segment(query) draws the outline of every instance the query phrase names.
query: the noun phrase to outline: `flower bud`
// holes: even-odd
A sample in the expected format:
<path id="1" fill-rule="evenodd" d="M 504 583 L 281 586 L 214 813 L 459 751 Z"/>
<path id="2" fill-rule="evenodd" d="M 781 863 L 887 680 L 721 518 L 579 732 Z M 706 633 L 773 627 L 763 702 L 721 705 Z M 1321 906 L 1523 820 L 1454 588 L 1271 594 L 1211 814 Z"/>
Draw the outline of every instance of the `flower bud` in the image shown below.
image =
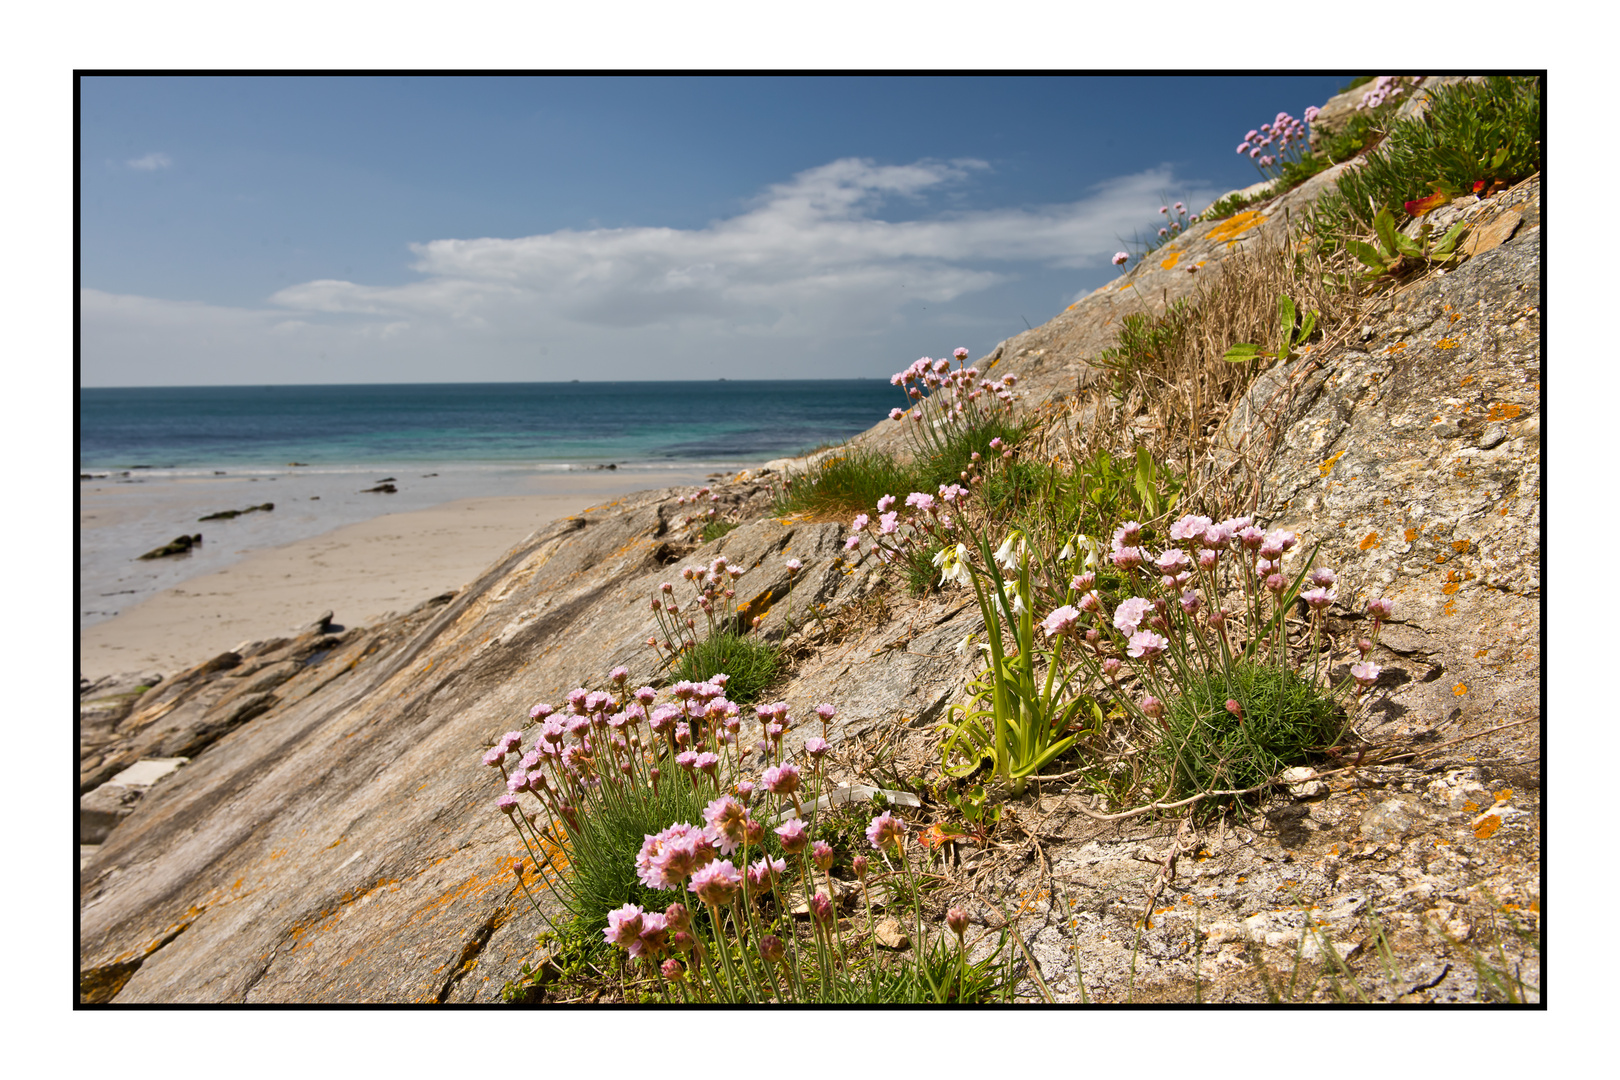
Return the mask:
<path id="1" fill-rule="evenodd" d="M 968 923 L 967 913 L 961 907 L 951 907 L 946 913 L 945 917 L 947 926 L 960 940 L 964 936 Z"/>

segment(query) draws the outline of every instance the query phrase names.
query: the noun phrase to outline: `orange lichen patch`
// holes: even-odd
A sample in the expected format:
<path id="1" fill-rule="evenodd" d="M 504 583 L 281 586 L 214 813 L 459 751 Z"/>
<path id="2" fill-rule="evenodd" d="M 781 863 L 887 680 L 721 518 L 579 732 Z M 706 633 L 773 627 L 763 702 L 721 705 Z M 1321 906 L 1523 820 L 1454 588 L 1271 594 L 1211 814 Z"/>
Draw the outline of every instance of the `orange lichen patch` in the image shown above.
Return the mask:
<path id="1" fill-rule="evenodd" d="M 1448 561 L 1449 556 L 1442 554 L 1436 556 L 1434 562 L 1437 564 L 1442 564 Z"/>
<path id="2" fill-rule="evenodd" d="M 1178 263 L 1182 253 L 1177 251 L 1171 253 L 1168 257 L 1161 261 L 1161 268 L 1167 270 L 1173 269 Z"/>
<path id="3" fill-rule="evenodd" d="M 1513 794 L 1513 789 L 1509 788 L 1495 794 L 1494 798 L 1497 803 L 1504 803 L 1510 800 Z"/>
<path id="4" fill-rule="evenodd" d="M 1442 615 L 1447 616 L 1453 616 L 1456 612 L 1456 599 L 1451 599 L 1446 601 L 1442 608 Z"/>
<path id="5" fill-rule="evenodd" d="M 1475 375 L 1467 375 L 1459 383 L 1460 386 L 1467 386 L 1471 384 L 1475 381 Z"/>
<path id="6" fill-rule="evenodd" d="M 1457 592 L 1460 588 L 1460 584 L 1455 582 L 1448 582 L 1442 586 L 1442 592 L 1446 595 L 1451 595 Z"/>
<path id="7" fill-rule="evenodd" d="M 1379 546 L 1379 537 L 1377 531 L 1371 531 L 1359 541 L 1358 548 L 1363 551 Z"/>
<path id="8" fill-rule="evenodd" d="M 1436 341 L 1435 348 L 1442 350 L 1449 350 L 1458 347 L 1458 341 L 1450 338 L 1446 338 Z"/>
<path id="9" fill-rule="evenodd" d="M 1241 235 L 1266 221 L 1268 216 L 1256 210 L 1252 210 L 1237 214 L 1213 228 L 1207 235 L 1208 239 L 1213 242 L 1227 242 L 1230 247 Z"/>
<path id="10" fill-rule="evenodd" d="M 1488 656 L 1488 649 L 1484 648 L 1481 648 L 1474 653 L 1475 658 L 1480 658 Z"/>
<path id="11" fill-rule="evenodd" d="M 1463 540 L 1457 540 L 1452 542 L 1451 547 L 1460 554 L 1468 552 L 1471 546 L 1471 542 L 1465 539 Z"/>
<path id="12" fill-rule="evenodd" d="M 1404 532 L 1404 538 L 1407 543 L 1413 542 L 1420 533 L 1422 527 L 1408 527 Z"/>
<path id="13" fill-rule="evenodd" d="M 1461 317 L 1461 315 L 1457 313 L 1452 313 L 1449 317 L 1449 321 L 1453 322 L 1458 321 Z"/>
<path id="14" fill-rule="evenodd" d="M 1487 816 L 1475 826 L 1473 833 L 1476 839 L 1486 839 L 1493 835 L 1500 827 L 1502 823 L 1501 817 L 1493 814 Z"/>
<path id="15" fill-rule="evenodd" d="M 1407 342 L 1397 342 L 1387 347 L 1386 353 L 1395 353 L 1404 350 L 1407 346 Z"/>
<path id="16" fill-rule="evenodd" d="M 1335 463 L 1347 452 L 1342 450 L 1337 453 L 1318 466 L 1319 474 L 1324 477 L 1330 473 Z"/>
<path id="17" fill-rule="evenodd" d="M 1478 813 L 1480 809 L 1478 805 L 1473 800 L 1467 800 L 1463 805 L 1461 809 L 1465 812 L 1474 813 Z"/>
<path id="18" fill-rule="evenodd" d="M 1517 418 L 1522 411 L 1519 405 L 1507 403 L 1498 403 L 1490 406 L 1486 419 L 1492 421 Z"/>
<path id="19" fill-rule="evenodd" d="M 1453 687 L 1453 695 L 1460 696 L 1466 695 L 1468 691 L 1466 684 L 1460 682 Z"/>

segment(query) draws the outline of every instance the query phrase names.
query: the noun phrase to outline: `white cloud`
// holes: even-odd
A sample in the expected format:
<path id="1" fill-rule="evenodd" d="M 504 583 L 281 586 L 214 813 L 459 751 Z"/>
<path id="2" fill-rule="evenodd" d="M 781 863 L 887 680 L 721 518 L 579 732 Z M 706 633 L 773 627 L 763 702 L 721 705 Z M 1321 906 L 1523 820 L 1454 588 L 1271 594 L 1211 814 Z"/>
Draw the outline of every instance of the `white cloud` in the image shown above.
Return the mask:
<path id="1" fill-rule="evenodd" d="M 131 159 L 126 162 L 128 168 L 140 171 L 154 171 L 171 167 L 173 163 L 171 158 L 167 154 L 160 152 L 151 152 L 139 158 Z"/>
<path id="2" fill-rule="evenodd" d="M 1105 268 L 1121 237 L 1149 225 L 1165 191 L 1193 201 L 1214 191 L 1178 185 L 1167 167 L 1109 181 L 1074 202 L 1046 206 L 929 212 L 928 198 L 959 189 L 989 166 L 970 160 L 890 166 L 846 158 L 807 171 L 765 190 L 740 213 L 691 230 L 652 226 L 560 231 L 518 238 L 443 239 L 411 246 L 420 281 L 389 287 L 323 278 L 275 292 L 269 311 L 211 308 L 97 294 L 83 305 L 88 375 L 92 341 L 118 342 L 122 333 L 157 341 L 163 328 L 189 326 L 190 346 L 175 344 L 173 356 L 201 350 L 200 341 L 248 335 L 234 355 L 271 357 L 300 345 L 328 356 L 315 380 L 393 381 L 398 363 L 413 365 L 414 378 L 563 378 L 574 370 L 536 372 L 533 359 L 542 343 L 553 363 L 598 361 L 617 378 L 759 374 L 762 354 L 796 365 L 832 356 L 863 340 L 879 351 L 927 306 L 925 329 L 957 323 L 972 295 L 1037 272 Z M 873 374 L 822 366 L 822 374 Z M 909 214 L 883 213 L 897 204 Z M 290 371 L 275 381 L 298 381 Z"/>

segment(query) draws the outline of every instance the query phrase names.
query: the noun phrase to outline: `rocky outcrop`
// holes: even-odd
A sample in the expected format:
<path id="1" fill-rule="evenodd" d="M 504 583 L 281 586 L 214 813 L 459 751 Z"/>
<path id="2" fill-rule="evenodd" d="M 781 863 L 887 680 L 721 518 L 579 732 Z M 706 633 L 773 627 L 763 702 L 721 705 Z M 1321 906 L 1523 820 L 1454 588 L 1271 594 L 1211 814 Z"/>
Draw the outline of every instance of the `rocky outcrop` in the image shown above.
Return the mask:
<path id="1" fill-rule="evenodd" d="M 1296 777 L 1247 817 L 1209 824 L 1144 816 L 1100 821 L 1112 809 L 1064 782 L 1040 783 L 1007 807 L 995 845 L 945 844 L 939 872 L 982 930 L 1013 918 L 1030 964 L 1057 998 L 1102 1001 L 1263 1001 L 1269 998 L 1446 1001 L 1499 999 L 1517 976 L 1538 987 L 1540 837 L 1539 182 L 1532 181 L 1467 210 L 1503 236 L 1450 272 L 1421 277 L 1382 297 L 1350 341 L 1262 372 L 1220 432 L 1210 470 L 1252 470 L 1263 522 L 1298 529 L 1340 575 L 1330 626 L 1341 661 L 1360 630 L 1367 596 L 1393 596 L 1397 612 L 1374 657 L 1385 668 L 1362 728 L 1371 755 Z M 795 658 L 781 694 L 799 714 L 823 699 L 839 706 L 831 735 L 845 764 L 882 757 L 886 777 L 926 776 L 938 759 L 930 734 L 971 670 L 956 646 L 979 622 L 973 602 L 951 591 L 916 601 L 883 587 L 879 566 L 845 557 L 841 524 L 771 517 L 769 479 L 715 485 L 719 512 L 744 524 L 704 546 L 682 525 L 682 491 L 641 492 L 548 526 L 523 540 L 465 590 L 380 625 L 339 631 L 324 620 L 292 639 L 249 644 L 172 678 L 81 689 L 81 794 L 89 795 L 142 759 L 190 757 L 190 763 L 127 804 L 80 874 L 81 998 L 119 1002 L 492 1001 L 534 954 L 540 922 L 518 890 L 516 844 L 480 755 L 502 732 L 525 725 L 528 709 L 626 664 L 636 684 L 659 677 L 648 598 L 683 565 L 720 555 L 745 568 L 737 598 Z M 1087 386 L 1123 315 L 1186 295 L 1230 253 L 1283 228 L 1330 175 L 1310 187 L 1223 223 L 1198 225 L 1120 282 L 1095 291 L 1052 322 L 1003 343 L 979 364 L 1019 372 L 1028 405 Z M 900 425 L 882 423 L 862 439 L 897 446 Z"/>

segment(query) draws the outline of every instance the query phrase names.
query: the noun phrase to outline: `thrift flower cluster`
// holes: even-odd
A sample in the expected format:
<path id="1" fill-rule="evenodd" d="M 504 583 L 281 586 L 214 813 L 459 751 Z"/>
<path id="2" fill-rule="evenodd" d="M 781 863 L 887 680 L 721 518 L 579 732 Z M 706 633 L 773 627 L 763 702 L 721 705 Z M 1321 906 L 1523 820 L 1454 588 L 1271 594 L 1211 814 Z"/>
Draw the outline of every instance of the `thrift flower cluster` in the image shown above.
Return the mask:
<path id="1" fill-rule="evenodd" d="M 937 414 L 934 423 L 937 428 L 948 418 L 966 419 L 981 398 L 993 398 L 1005 405 L 1010 405 L 1014 398 L 1013 388 L 1018 381 L 1016 375 L 1008 374 L 997 380 L 982 378 L 979 368 L 964 365 L 969 350 L 958 347 L 953 354 L 958 365 L 954 370 L 950 359 L 920 358 L 907 368 L 890 376 L 891 384 L 902 389 L 916 406 L 910 410 L 895 408 L 889 413 L 891 420 L 902 421 L 909 415 L 914 422 L 922 422 L 924 415 L 923 402 L 936 404 Z"/>
<path id="2" fill-rule="evenodd" d="M 696 565 L 683 568 L 681 578 L 691 587 L 692 595 L 684 606 L 675 596 L 676 588 L 672 582 L 662 582 L 650 602 L 651 610 L 655 612 L 661 637 L 648 638 L 646 644 L 660 653 L 674 655 L 697 644 L 698 619 L 702 619 L 709 635 L 731 625 L 736 616 L 735 583 L 746 572 L 744 568 L 730 564 L 725 556 L 718 556 L 707 565 Z"/>
<path id="3" fill-rule="evenodd" d="M 1236 149 L 1237 154 L 1249 157 L 1265 177 L 1272 178 L 1281 176 L 1281 164 L 1288 160 L 1299 161 L 1308 145 L 1307 124 L 1314 120 L 1320 110 L 1313 106 L 1305 110 L 1305 119 L 1301 121 L 1284 112 L 1279 112 L 1273 120 L 1249 131 Z"/>
<path id="4" fill-rule="evenodd" d="M 1404 89 L 1398 76 L 1378 76 L 1356 106 L 1357 111 L 1377 108 L 1391 98 L 1403 93 Z"/>

